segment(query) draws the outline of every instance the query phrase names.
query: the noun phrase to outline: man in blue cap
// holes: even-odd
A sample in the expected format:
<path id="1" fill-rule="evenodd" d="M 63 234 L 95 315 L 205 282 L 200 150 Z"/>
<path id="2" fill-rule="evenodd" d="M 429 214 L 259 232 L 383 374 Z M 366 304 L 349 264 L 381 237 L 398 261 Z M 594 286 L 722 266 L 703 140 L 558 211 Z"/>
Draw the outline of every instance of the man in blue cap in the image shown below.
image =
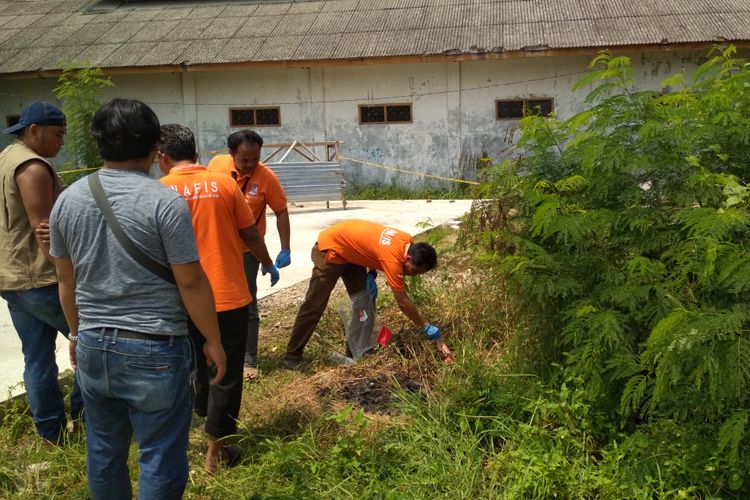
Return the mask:
<path id="1" fill-rule="evenodd" d="M 24 108 L 17 124 L 5 129 L 3 133 L 16 135 L 16 139 L 0 153 L 0 194 L 7 224 L 0 225 L 0 296 L 6 300 L 12 321 L 21 341 L 24 358 L 24 382 L 34 423 L 39 434 L 49 443 L 59 443 L 67 424 L 63 397 L 58 380 L 58 369 L 55 356 L 55 343 L 58 331 L 67 335 L 69 330 L 59 302 L 57 280 L 53 261 L 49 254 L 48 244 L 36 238 L 35 228 L 48 220 L 53 205 L 62 188 L 61 181 L 47 159 L 57 155 L 62 145 L 66 127 L 65 116 L 59 108 L 47 102 L 35 101 Z M 79 418 L 83 409 L 80 392 L 76 383 L 71 398 L 71 408 L 74 419 Z"/>

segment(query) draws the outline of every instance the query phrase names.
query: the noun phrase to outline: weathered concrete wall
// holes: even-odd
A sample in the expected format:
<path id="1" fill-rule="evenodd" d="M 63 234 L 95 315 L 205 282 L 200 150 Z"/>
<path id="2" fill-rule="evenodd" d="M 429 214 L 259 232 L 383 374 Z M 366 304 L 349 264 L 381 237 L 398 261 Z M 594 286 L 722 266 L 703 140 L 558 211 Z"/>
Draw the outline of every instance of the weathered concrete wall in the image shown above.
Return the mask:
<path id="1" fill-rule="evenodd" d="M 297 139 L 309 142 L 320 140 L 325 138 L 321 86 L 320 69 L 293 69 L 271 69 L 252 71 L 224 71 L 194 74 L 198 112 L 198 133 L 200 137 L 200 149 L 211 150 L 225 148 L 227 135 L 239 129 L 229 126 L 229 109 L 234 107 L 253 106 L 280 106 L 281 126 L 264 126 L 255 128 L 267 143 L 284 142 Z M 188 74 L 183 77 L 193 76 Z"/>
<path id="2" fill-rule="evenodd" d="M 31 101 L 40 99 L 52 102 L 56 101 L 53 91 L 56 82 L 54 80 L 42 79 L 35 79 L 31 80 L 0 80 L 0 126 L 4 129 L 7 125 L 7 117 L 20 114 L 21 109 Z M 0 134 L 0 147 L 4 147 L 12 141 L 13 137 L 5 134 Z"/>
<path id="3" fill-rule="evenodd" d="M 342 154 L 365 161 L 443 176 L 472 176 L 476 158 L 486 154 L 498 160 L 512 154 L 512 142 L 518 137 L 517 120 L 495 120 L 495 100 L 538 97 L 553 98 L 557 115 L 564 119 L 582 110 L 585 91 L 573 93 L 570 88 L 586 73 L 590 57 L 541 57 L 488 61 L 268 69 L 117 76 L 112 79 L 117 86 L 104 92 L 106 97 L 123 96 L 138 98 L 152 106 L 162 122 L 184 123 L 195 130 L 201 152 L 225 148 L 227 135 L 237 129 L 229 127 L 229 108 L 245 106 L 280 106 L 281 126 L 256 128 L 267 142 L 342 140 Z M 661 79 L 683 69 L 691 73 L 705 54 L 653 52 L 630 54 L 640 88 L 658 88 Z M 0 80 L 0 117 L 18 113 L 25 103 L 38 98 L 53 100 L 54 80 Z M 413 123 L 405 124 L 358 124 L 358 104 L 411 103 Z M 415 186 L 434 181 L 393 171 L 343 162 L 347 177 L 356 182 L 376 182 Z"/>
<path id="4" fill-rule="evenodd" d="M 442 175 L 449 171 L 454 158 L 459 136 L 455 121 L 448 118 L 456 109 L 449 106 L 450 91 L 448 74 L 451 64 L 433 64 L 327 68 L 325 72 L 326 116 L 328 138 L 345 141 L 342 150 L 348 156 L 370 162 L 379 163 L 415 171 L 433 173 Z M 412 103 L 412 123 L 358 125 L 358 105 Z M 353 178 L 385 182 L 412 183 L 419 178 L 406 179 L 404 175 L 393 171 L 373 169 L 372 167 L 347 165 Z"/>
<path id="5" fill-rule="evenodd" d="M 117 86 L 103 90 L 103 101 L 116 97 L 125 97 L 138 99 L 150 105 L 157 115 L 162 123 L 176 122 L 184 123 L 184 107 L 181 91 L 179 74 L 151 74 L 120 76 L 112 79 Z M 57 102 L 53 90 L 57 84 L 56 79 L 33 79 L 29 80 L 0 80 L 0 118 L 4 129 L 8 115 L 19 115 L 22 108 L 31 101 L 40 99 L 55 103 Z M 0 140 L 3 147 L 11 141 L 13 137 L 5 134 L 0 134 Z M 66 158 L 63 153 L 53 160 L 54 164 L 61 165 Z"/>

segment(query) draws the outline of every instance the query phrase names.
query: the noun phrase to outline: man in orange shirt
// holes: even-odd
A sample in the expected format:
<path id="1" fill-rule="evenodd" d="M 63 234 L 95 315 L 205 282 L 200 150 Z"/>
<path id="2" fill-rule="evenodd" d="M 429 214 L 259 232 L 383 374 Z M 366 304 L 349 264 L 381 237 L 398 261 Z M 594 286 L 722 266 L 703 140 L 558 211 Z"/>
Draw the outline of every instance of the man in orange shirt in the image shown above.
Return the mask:
<path id="1" fill-rule="evenodd" d="M 346 220 L 330 227 L 319 234 L 318 240 L 312 249 L 311 256 L 314 266 L 307 294 L 296 318 L 284 357 L 284 365 L 290 369 L 298 369 L 304 349 L 325 310 L 331 293 L 338 279 L 342 279 L 350 297 L 366 289 L 367 268 L 383 271 L 402 312 L 421 328 L 429 340 L 435 341 L 446 362 L 452 360 L 450 352 L 442 341 L 439 329 L 425 320 L 407 294 L 404 276 L 427 273 L 437 265 L 437 257 L 434 248 L 426 243 L 413 243 L 412 237 L 407 233 L 372 222 L 361 220 Z"/>
<path id="2" fill-rule="evenodd" d="M 281 248 L 275 262 L 276 268 L 282 268 L 291 264 L 290 247 L 290 224 L 285 192 L 275 173 L 259 161 L 263 140 L 255 131 L 244 129 L 229 135 L 228 142 L 229 155 L 218 155 L 209 162 L 208 169 L 212 172 L 221 172 L 232 176 L 236 181 L 256 217 L 255 222 L 261 234 L 265 237 L 266 227 L 266 208 L 270 207 L 276 216 Z M 245 358 L 245 378 L 252 380 L 257 377 L 257 359 L 259 320 L 257 301 L 250 303 Z M 244 261 L 244 268 L 251 294 L 255 297 L 257 293 L 257 276 L 260 262 L 245 248 Z"/>
<path id="3" fill-rule="evenodd" d="M 209 437 L 205 463 L 208 472 L 215 472 L 219 460 L 231 462 L 234 449 L 221 443 L 222 438 L 235 434 L 241 401 L 244 351 L 248 319 L 248 305 L 253 300 L 243 271 L 242 242 L 263 263 L 264 273 L 270 272 L 272 285 L 278 280 L 278 272 L 272 262 L 251 210 L 235 182 L 225 175 L 209 172 L 206 167 L 196 164 L 197 156 L 194 135 L 190 129 L 181 125 L 170 124 L 162 126 L 158 163 L 165 175 L 160 181 L 184 196 L 190 209 L 201 264 L 209 280 L 213 292 L 223 347 L 227 355 L 226 375 L 220 383 L 209 386 L 206 365 L 201 358 L 203 338 L 190 321 L 189 330 L 196 344 L 198 389 L 195 404 L 196 413 L 207 417 L 205 429 Z"/>

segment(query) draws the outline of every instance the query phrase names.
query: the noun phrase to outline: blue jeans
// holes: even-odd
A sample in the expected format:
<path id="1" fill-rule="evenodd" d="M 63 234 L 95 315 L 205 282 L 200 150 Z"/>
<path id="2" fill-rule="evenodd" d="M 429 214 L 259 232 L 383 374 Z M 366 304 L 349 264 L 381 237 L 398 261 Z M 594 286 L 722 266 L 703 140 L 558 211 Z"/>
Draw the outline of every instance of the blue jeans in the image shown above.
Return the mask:
<path id="1" fill-rule="evenodd" d="M 134 434 L 140 450 L 139 459 L 140 472 L 138 498 L 152 500 L 181 498 L 188 478 L 187 448 L 192 406 L 192 392 L 191 383 L 194 370 L 194 348 L 189 336 L 168 337 L 164 340 L 151 340 L 118 338 L 118 329 L 80 330 L 77 348 L 78 374 L 87 414 L 87 471 L 91 494 L 95 500 L 131 499 L 132 492 L 127 461 L 131 439 Z"/>
<path id="2" fill-rule="evenodd" d="M 7 301 L 11 319 L 21 341 L 24 360 L 24 382 L 34 423 L 39 434 L 43 437 L 56 442 L 67 423 L 65 414 L 64 401 L 58 381 L 58 369 L 55 356 L 56 339 L 58 331 L 66 335 L 69 331 L 59 300 L 57 284 L 44 287 L 19 291 L 0 291 L 0 296 Z M 80 417 L 83 410 L 83 402 L 78 385 L 74 378 L 74 388 L 71 394 L 71 412 L 74 419 Z"/>

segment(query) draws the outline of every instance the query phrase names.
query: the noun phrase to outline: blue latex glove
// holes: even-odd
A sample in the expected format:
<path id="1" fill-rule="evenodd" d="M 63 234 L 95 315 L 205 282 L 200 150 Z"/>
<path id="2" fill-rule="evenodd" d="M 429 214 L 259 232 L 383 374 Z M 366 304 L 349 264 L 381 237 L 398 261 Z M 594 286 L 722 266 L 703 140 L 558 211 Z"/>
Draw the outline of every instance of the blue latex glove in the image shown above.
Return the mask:
<path id="1" fill-rule="evenodd" d="M 272 287 L 279 281 L 280 277 L 279 271 L 276 266 L 272 264 L 271 266 L 262 265 L 261 268 L 262 273 L 264 276 L 268 273 L 270 273 L 271 287 Z"/>
<path id="2" fill-rule="evenodd" d="M 378 294 L 378 290 L 376 282 L 377 271 L 369 271 L 367 274 L 366 289 L 370 294 L 374 303 L 377 298 Z"/>
<path id="3" fill-rule="evenodd" d="M 428 323 L 422 329 L 425 334 L 429 340 L 433 341 L 439 339 L 441 335 L 438 327 Z"/>
<path id="4" fill-rule="evenodd" d="M 278 255 L 274 264 L 276 268 L 282 268 L 291 265 L 291 253 L 289 249 L 281 249 Z"/>

